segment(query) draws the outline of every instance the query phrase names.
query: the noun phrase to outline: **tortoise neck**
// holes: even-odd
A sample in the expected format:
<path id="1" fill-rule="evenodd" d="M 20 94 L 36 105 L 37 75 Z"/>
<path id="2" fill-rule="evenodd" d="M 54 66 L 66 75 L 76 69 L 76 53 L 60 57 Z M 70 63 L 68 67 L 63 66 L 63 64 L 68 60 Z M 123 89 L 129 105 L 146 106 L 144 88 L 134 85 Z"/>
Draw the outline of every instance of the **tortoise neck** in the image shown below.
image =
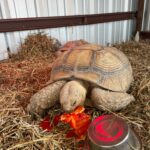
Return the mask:
<path id="1" fill-rule="evenodd" d="M 89 83 L 86 81 L 78 79 L 74 79 L 74 81 L 78 82 L 78 83 L 88 90 L 89 86 Z"/>

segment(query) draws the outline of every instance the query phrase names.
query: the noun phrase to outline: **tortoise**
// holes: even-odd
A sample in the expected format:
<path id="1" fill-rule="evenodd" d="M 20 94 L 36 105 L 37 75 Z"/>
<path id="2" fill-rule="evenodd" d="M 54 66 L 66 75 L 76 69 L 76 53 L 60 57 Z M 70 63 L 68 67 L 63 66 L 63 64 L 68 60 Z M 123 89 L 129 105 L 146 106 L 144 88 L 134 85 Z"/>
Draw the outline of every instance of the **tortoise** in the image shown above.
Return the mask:
<path id="1" fill-rule="evenodd" d="M 92 44 L 86 44 L 84 45 L 72 48 L 72 50 L 64 53 L 59 57 L 57 58 L 52 67 L 50 82 L 50 84 L 42 89 L 31 97 L 30 102 L 28 105 L 27 110 L 32 114 L 36 114 L 40 115 L 44 114 L 45 110 L 47 110 L 51 107 L 55 105 L 56 102 L 60 100 L 60 103 L 64 111 L 68 112 L 73 111 L 76 107 L 80 105 L 84 105 L 87 93 L 90 93 L 91 99 L 96 108 L 103 109 L 108 109 L 114 111 L 122 109 L 135 99 L 132 95 L 126 93 L 129 88 L 132 81 L 133 81 L 132 68 L 130 63 L 128 59 L 124 53 L 114 47 L 104 47 L 100 45 Z"/>

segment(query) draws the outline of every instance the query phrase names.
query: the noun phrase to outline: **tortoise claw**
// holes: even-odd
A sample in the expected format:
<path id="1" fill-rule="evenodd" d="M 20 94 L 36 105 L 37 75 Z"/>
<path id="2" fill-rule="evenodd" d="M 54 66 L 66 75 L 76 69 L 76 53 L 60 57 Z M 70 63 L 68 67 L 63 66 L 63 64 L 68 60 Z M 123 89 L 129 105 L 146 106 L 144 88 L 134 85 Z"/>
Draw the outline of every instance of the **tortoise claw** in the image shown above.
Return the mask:
<path id="1" fill-rule="evenodd" d="M 36 111 L 32 108 L 30 104 L 28 104 L 27 108 L 27 112 L 31 117 L 32 120 L 36 120 L 38 118 L 43 118 L 45 115 L 46 117 L 46 115 L 48 111 L 48 109 L 41 109 L 40 112 L 39 110 L 37 114 Z"/>

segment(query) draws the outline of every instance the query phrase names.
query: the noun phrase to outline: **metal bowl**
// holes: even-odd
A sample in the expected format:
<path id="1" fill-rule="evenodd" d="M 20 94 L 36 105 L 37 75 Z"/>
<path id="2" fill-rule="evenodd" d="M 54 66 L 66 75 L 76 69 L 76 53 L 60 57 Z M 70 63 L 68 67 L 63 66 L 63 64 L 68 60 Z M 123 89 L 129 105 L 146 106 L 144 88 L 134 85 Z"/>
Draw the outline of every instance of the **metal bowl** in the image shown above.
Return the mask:
<path id="1" fill-rule="evenodd" d="M 87 150 L 136 150 L 134 149 L 139 150 L 141 149 L 141 142 L 137 135 L 129 126 L 124 120 L 120 118 L 113 115 L 104 115 L 95 119 L 90 125 L 88 129 L 87 136 L 87 138 L 85 148 Z"/>

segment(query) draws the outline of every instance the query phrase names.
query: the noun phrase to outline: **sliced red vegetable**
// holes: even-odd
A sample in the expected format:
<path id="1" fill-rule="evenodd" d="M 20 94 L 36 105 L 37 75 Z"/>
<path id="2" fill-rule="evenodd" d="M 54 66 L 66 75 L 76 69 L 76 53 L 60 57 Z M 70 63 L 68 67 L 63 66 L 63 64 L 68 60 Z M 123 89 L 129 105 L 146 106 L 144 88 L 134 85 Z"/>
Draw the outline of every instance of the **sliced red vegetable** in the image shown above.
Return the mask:
<path id="1" fill-rule="evenodd" d="M 76 137 L 75 131 L 74 130 L 70 130 L 66 135 L 67 138 Z"/>
<path id="2" fill-rule="evenodd" d="M 52 126 L 50 122 L 50 120 L 49 116 L 46 116 L 43 121 L 40 122 L 39 126 L 44 130 L 48 131 L 48 132 L 52 130 L 53 127 Z"/>
<path id="3" fill-rule="evenodd" d="M 51 117 L 47 116 L 40 122 L 39 126 L 44 130 L 48 131 L 48 132 L 52 130 L 54 126 L 55 126 L 59 123 L 61 115 L 56 115 L 51 123 L 50 118 Z"/>
<path id="4" fill-rule="evenodd" d="M 69 127 L 72 127 L 77 138 L 78 139 L 84 139 L 85 135 L 90 123 L 90 116 L 84 113 L 85 108 L 81 106 L 79 106 L 75 111 L 69 114 L 65 114 L 61 115 L 61 119 L 59 119 L 65 123 L 67 123 L 71 126 Z"/>
<path id="5" fill-rule="evenodd" d="M 53 120 L 53 125 L 55 126 L 59 123 L 61 115 L 56 115 Z"/>

